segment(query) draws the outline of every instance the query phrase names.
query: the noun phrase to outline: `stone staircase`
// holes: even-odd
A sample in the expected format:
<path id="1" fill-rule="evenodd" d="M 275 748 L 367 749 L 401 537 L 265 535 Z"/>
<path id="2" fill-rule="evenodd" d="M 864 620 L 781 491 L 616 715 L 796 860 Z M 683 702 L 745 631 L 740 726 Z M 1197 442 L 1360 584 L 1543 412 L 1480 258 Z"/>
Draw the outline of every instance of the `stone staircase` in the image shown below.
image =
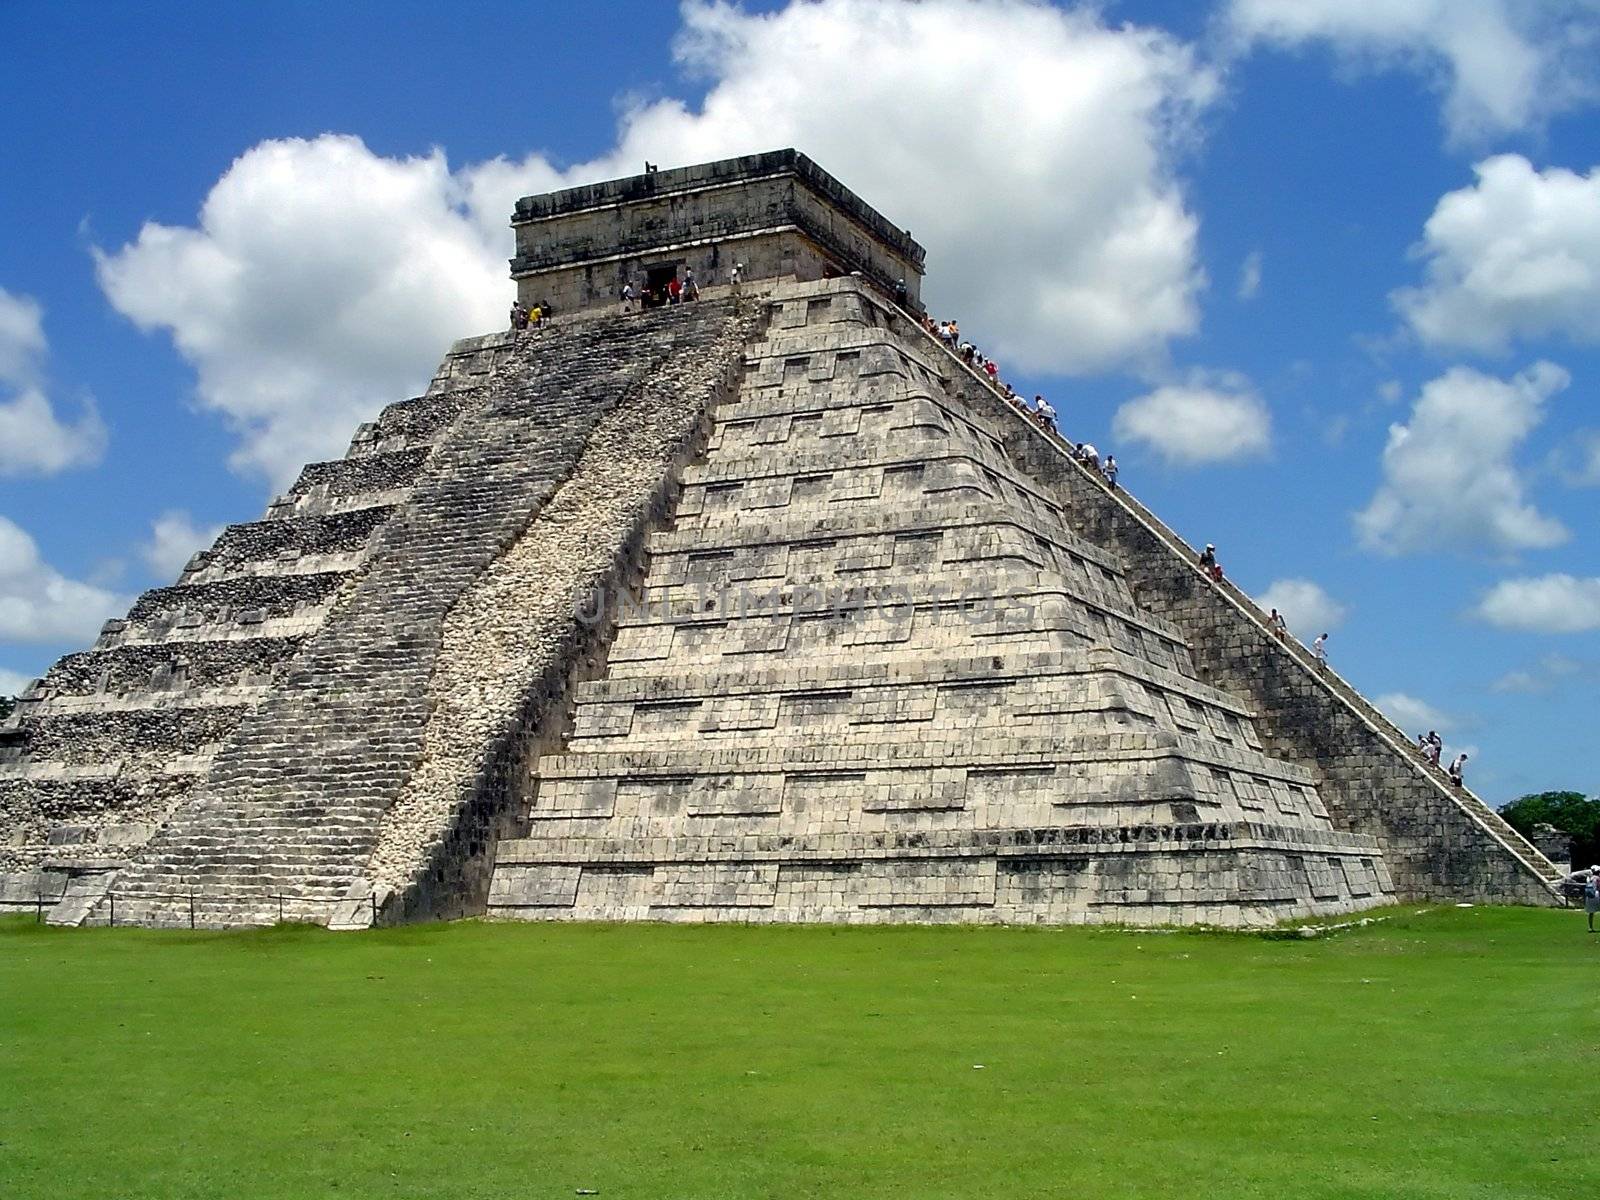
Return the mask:
<path id="1" fill-rule="evenodd" d="M 134 856 L 205 775 L 218 751 L 280 680 L 293 656 L 325 621 L 355 577 L 377 531 L 393 516 L 428 459 L 438 437 L 470 401 L 470 383 L 483 376 L 466 371 L 428 396 L 393 404 L 357 434 L 345 459 L 307 465 L 290 491 L 272 502 L 264 519 L 228 526 L 210 548 L 195 555 L 175 584 L 143 593 L 124 618 L 108 622 L 93 649 L 65 656 L 26 693 L 16 715 L 0 728 L 0 908 L 36 907 L 41 896 L 87 896 Z"/>
<path id="2" fill-rule="evenodd" d="M 857 283 L 839 281 L 777 288 L 766 338 L 749 349 L 744 387 L 716 412 L 705 458 L 687 469 L 672 522 L 653 533 L 635 608 L 619 616 L 602 679 L 579 685 L 570 736 L 532 762 L 524 835 L 500 842 L 489 912 L 524 918 L 744 920 L 1260 921 L 1378 904 L 1391 886 L 1372 839 L 1334 830 L 1310 772 L 1264 753 L 1249 706 L 1197 680 L 1183 631 L 1137 603 L 1118 555 L 1072 531 L 1060 502 L 1019 468 L 989 420 L 965 409 L 927 352 Z"/>
<path id="3" fill-rule="evenodd" d="M 671 355 L 694 354 L 730 319 L 726 307 L 708 304 L 693 310 L 573 323 L 523 336 L 478 383 L 478 395 L 439 426 L 426 459 L 403 450 L 378 455 L 378 470 L 360 459 L 351 469 L 311 471 L 315 483 L 289 496 L 295 507 L 402 483 L 409 491 L 380 526 L 338 608 L 305 642 L 270 692 L 217 750 L 204 777 L 86 917 L 92 923 L 117 922 L 210 927 L 270 923 L 281 917 L 347 926 L 370 923 L 386 897 L 375 897 L 365 874 L 388 809 L 424 756 L 423 733 L 437 702 L 429 694 L 446 617 L 478 578 L 526 530 L 561 487 L 597 426 Z M 278 545 L 283 539 L 250 531 L 248 540 Z M 382 422 L 367 443 L 381 447 L 387 440 Z M 220 554 L 248 536 L 238 534 L 219 543 Z M 71 923 L 77 914 L 63 908 L 55 919 Z"/>

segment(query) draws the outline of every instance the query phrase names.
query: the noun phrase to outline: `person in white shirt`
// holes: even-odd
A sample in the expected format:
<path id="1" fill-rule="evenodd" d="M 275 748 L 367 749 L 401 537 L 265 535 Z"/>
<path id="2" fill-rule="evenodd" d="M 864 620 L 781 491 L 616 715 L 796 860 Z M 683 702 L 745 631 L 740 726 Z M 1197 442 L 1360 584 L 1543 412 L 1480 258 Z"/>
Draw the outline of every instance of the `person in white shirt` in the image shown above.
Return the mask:
<path id="1" fill-rule="evenodd" d="M 1600 911 L 1600 863 L 1586 870 L 1575 871 L 1563 878 L 1562 883 L 1581 885 L 1583 891 L 1588 928 L 1591 934 L 1596 933 L 1595 917 Z"/>
<path id="2" fill-rule="evenodd" d="M 1328 669 L 1328 658 L 1326 644 L 1329 635 L 1325 631 L 1314 640 L 1312 648 L 1314 657 L 1319 667 L 1324 671 Z"/>

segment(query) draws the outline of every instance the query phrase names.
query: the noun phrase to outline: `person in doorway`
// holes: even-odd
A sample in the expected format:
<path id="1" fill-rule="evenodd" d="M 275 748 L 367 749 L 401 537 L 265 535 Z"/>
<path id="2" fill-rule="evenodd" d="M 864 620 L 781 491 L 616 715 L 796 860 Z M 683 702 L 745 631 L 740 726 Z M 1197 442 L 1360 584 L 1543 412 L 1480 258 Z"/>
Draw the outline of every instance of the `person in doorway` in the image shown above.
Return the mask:
<path id="1" fill-rule="evenodd" d="M 675 305 L 681 302 L 682 285 L 675 276 L 668 282 L 666 290 L 669 304 Z"/>
<path id="2" fill-rule="evenodd" d="M 637 294 L 631 282 L 624 282 L 621 292 L 621 301 L 624 312 L 633 312 Z"/>
<path id="3" fill-rule="evenodd" d="M 684 302 L 695 301 L 699 299 L 699 292 L 692 268 L 685 267 L 681 298 Z"/>

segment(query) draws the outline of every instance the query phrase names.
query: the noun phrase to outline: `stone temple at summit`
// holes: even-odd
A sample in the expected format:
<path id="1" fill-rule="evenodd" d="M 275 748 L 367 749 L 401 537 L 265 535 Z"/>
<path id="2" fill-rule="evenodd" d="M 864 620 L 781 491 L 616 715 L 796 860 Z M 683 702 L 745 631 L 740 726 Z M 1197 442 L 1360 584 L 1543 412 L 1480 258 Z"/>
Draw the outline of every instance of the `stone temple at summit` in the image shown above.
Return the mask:
<path id="1" fill-rule="evenodd" d="M 1293 640 L 1278 638 L 1245 594 L 1200 572 L 1194 551 L 1132 497 L 1111 487 L 923 327 L 921 246 L 803 155 L 788 149 L 519 199 L 511 218 L 517 295 L 550 319 L 455 343 L 423 396 L 398 400 L 358 429 L 344 458 L 310 464 L 260 519 L 229 526 L 170 586 L 155 589 L 29 687 L 0 731 L 0 906 L 61 924 L 242 925 L 304 920 L 342 929 L 432 917 L 778 922 L 1267 923 L 1423 898 L 1551 904 L 1554 868 L 1486 806 L 1413 752 L 1404 734 Z M 618 302 L 625 284 L 657 294 L 693 273 L 697 299 L 643 306 Z"/>

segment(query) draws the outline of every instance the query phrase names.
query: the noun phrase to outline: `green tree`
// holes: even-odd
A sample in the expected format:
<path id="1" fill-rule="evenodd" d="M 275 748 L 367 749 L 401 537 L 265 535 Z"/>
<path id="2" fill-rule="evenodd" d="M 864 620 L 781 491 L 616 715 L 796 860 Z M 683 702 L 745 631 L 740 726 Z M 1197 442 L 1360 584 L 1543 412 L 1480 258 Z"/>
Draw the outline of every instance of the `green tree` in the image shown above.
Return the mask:
<path id="1" fill-rule="evenodd" d="M 1600 797 L 1588 798 L 1578 791 L 1553 791 L 1525 795 L 1501 807 L 1500 814 L 1520 833 L 1529 837 L 1535 824 L 1548 824 L 1568 834 L 1572 839 L 1573 863 L 1585 865 L 1600 860 Z"/>

